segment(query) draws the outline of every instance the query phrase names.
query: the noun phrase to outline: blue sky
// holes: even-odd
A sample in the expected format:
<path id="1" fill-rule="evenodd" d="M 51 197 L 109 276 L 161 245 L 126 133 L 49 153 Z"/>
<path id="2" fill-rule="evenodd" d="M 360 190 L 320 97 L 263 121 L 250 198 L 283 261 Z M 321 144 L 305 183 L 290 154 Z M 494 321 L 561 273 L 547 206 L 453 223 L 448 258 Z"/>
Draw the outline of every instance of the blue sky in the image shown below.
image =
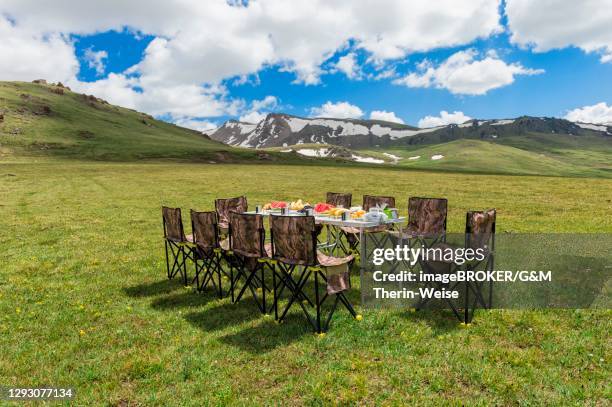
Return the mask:
<path id="1" fill-rule="evenodd" d="M 397 63 L 397 74 L 404 74 L 414 69 L 416 64 L 425 59 L 440 62 L 456 52 L 468 49 L 475 49 L 482 53 L 493 50 L 503 55 L 505 61 L 518 62 L 527 67 L 545 70 L 543 74 L 517 77 L 512 84 L 491 90 L 483 95 L 471 95 L 453 94 L 448 89 L 425 88 L 411 88 L 396 85 L 388 80 L 365 79 L 354 80 L 339 72 L 323 75 L 322 82 L 316 85 L 294 83 L 294 75 L 289 72 L 283 72 L 276 66 L 266 68 L 253 75 L 242 85 L 235 76 L 224 81 L 231 95 L 248 101 L 264 99 L 268 95 L 275 95 L 279 101 L 278 111 L 309 117 L 312 107 L 321 105 L 329 101 L 347 101 L 359 107 L 364 111 L 381 110 L 393 112 L 407 123 L 416 125 L 421 117 L 437 114 L 441 111 L 461 111 L 473 118 L 507 118 L 523 115 L 563 117 L 569 110 L 603 101 L 612 104 L 612 63 L 602 64 L 596 54 L 587 54 L 574 47 L 537 53 L 511 45 L 505 33 L 486 40 L 478 40 L 464 46 L 448 48 L 413 54 Z M 88 36 L 75 36 L 75 46 L 80 63 L 79 78 L 83 81 L 96 81 L 102 77 L 89 67 L 84 57 L 85 50 L 105 51 L 109 54 L 105 61 L 104 77 L 111 73 L 120 73 L 141 60 L 147 46 L 153 37 L 140 35 L 127 31 L 120 32 L 111 31 Z M 234 116 L 222 115 L 213 119 L 219 123 Z M 336 53 L 329 59 L 337 60 L 341 53 Z M 362 60 L 367 59 L 366 55 L 359 55 Z"/>
<path id="2" fill-rule="evenodd" d="M 42 75 L 61 78 L 77 90 L 97 94 L 111 102 L 151 113 L 158 117 L 192 127 L 211 127 L 233 117 L 254 120 L 273 110 L 302 116 L 323 115 L 369 118 L 377 111 L 387 112 L 388 116 L 412 125 L 434 123 L 423 119 L 430 116 L 439 121 L 441 111 L 458 112 L 454 120 L 469 118 L 508 118 L 522 115 L 568 117 L 595 122 L 612 122 L 612 29 L 606 25 L 610 0 L 594 0 L 596 13 L 570 1 L 550 0 L 544 8 L 541 2 L 479 0 L 481 4 L 457 1 L 430 5 L 429 12 L 406 21 L 417 12 L 406 3 L 384 0 L 389 10 L 397 8 L 397 15 L 382 15 L 380 25 L 375 24 L 378 11 L 356 1 L 357 6 L 330 6 L 324 2 L 284 2 L 265 0 L 229 4 L 219 0 L 179 3 L 187 10 L 166 10 L 155 4 L 138 16 L 129 10 L 106 11 L 102 1 L 98 20 L 79 11 L 80 3 L 68 1 L 44 14 L 45 20 L 38 21 L 27 5 L 34 9 L 35 2 L 10 2 L 0 8 L 0 34 L 16 43 L 32 41 L 50 54 L 70 54 L 63 73 L 60 60 L 45 72 L 48 58 L 37 65 L 36 58 L 10 48 L 4 52 L 24 60 L 31 76 Z M 23 69 L 17 73 L 0 65 L 0 80 L 27 79 Z M 329 21 L 349 15 L 356 28 L 329 28 Z M 296 7 L 291 23 L 285 22 Z"/>

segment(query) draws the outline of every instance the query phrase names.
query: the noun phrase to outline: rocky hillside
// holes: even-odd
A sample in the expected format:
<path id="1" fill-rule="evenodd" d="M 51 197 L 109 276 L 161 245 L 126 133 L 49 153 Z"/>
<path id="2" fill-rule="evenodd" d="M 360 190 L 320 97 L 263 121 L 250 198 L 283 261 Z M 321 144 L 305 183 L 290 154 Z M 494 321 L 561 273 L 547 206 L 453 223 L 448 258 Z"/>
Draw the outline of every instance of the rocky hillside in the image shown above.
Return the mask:
<path id="1" fill-rule="evenodd" d="M 113 105 L 95 96 L 76 93 L 61 84 L 48 83 L 43 80 L 38 80 L 33 83 L 0 81 L 0 161 L 33 155 L 40 156 L 68 157 L 83 160 L 131 161 L 145 159 L 171 159 L 202 162 L 238 162 L 256 160 L 274 161 L 279 160 L 285 162 L 303 158 L 299 156 L 291 157 L 286 154 L 263 152 L 234 148 L 210 139 L 201 133 L 158 120 L 146 114 Z"/>
<path id="2" fill-rule="evenodd" d="M 560 134 L 577 136 L 586 135 L 612 136 L 612 126 L 580 123 L 574 123 L 563 119 L 531 117 L 525 116 L 514 119 L 474 120 L 463 123 L 422 129 L 407 125 L 374 120 L 361 120 L 322 118 L 305 118 L 282 114 L 269 114 L 265 119 L 256 124 L 230 120 L 211 134 L 211 138 L 229 145 L 254 148 L 280 147 L 304 144 L 328 144 L 354 148 L 395 147 L 406 145 L 435 144 L 461 139 L 471 139 L 492 140 L 512 136 L 532 134 Z"/>

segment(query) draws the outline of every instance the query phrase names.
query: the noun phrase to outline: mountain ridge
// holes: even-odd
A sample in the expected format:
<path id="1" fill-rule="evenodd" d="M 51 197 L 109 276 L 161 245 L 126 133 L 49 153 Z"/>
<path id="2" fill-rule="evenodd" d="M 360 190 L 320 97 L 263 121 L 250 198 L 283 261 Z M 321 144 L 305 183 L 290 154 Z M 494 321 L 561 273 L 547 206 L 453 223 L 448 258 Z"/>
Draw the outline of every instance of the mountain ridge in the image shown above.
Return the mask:
<path id="1" fill-rule="evenodd" d="M 212 139 L 230 145 L 251 148 L 283 147 L 302 144 L 327 144 L 353 148 L 393 147 L 417 144 L 435 144 L 463 138 L 490 140 L 517 135 L 533 133 L 553 133 L 573 136 L 592 135 L 612 136 L 612 127 L 605 124 L 575 123 L 564 119 L 544 117 L 521 116 L 513 119 L 473 119 L 460 124 L 452 124 L 428 128 L 420 128 L 408 125 L 377 120 L 328 118 L 306 118 L 283 113 L 271 113 L 258 123 L 249 123 L 231 120 L 209 134 Z"/>

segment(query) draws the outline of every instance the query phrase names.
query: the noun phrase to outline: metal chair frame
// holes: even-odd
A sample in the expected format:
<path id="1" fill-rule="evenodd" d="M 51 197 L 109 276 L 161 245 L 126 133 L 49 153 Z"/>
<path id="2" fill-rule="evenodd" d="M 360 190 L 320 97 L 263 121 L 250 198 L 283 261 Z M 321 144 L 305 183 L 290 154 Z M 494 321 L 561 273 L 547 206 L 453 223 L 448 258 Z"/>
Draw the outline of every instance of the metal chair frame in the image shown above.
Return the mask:
<path id="1" fill-rule="evenodd" d="M 342 303 L 352 316 L 356 319 L 357 315 L 351 303 L 342 291 L 333 294 L 335 299 L 331 309 L 325 318 L 322 308 L 329 296 L 327 292 L 322 296 L 320 292 L 320 283 L 327 284 L 327 278 L 324 272 L 324 267 L 319 264 L 316 257 L 317 249 L 317 235 L 314 225 L 314 217 L 306 217 L 312 219 L 313 225 L 311 239 L 313 258 L 304 261 L 288 259 L 277 255 L 275 241 L 279 236 L 274 234 L 273 222 L 275 218 L 283 217 L 283 215 L 271 215 L 270 220 L 271 225 L 272 257 L 278 267 L 274 269 L 274 311 L 275 317 L 279 322 L 283 321 L 291 307 L 297 302 L 311 326 L 316 333 L 323 333 L 328 330 L 333 316 L 339 303 Z M 290 293 L 290 298 L 279 316 L 278 303 L 280 296 L 286 287 Z M 314 303 L 307 295 L 305 289 L 311 275 L 314 275 Z M 307 308 L 305 303 L 315 308 L 314 317 Z M 350 271 L 352 262 L 347 265 Z M 297 280 L 293 277 L 298 273 Z M 303 217 L 293 217 L 298 220 Z M 275 278 L 280 279 L 278 283 Z"/>
<path id="2" fill-rule="evenodd" d="M 229 254 L 232 269 L 231 276 L 231 290 L 232 302 L 237 302 L 241 300 L 248 287 L 261 313 L 268 314 L 266 299 L 266 291 L 270 292 L 270 288 L 265 284 L 265 268 L 268 267 L 274 272 L 273 268 L 266 260 L 267 256 L 264 245 L 265 241 L 265 229 L 262 227 L 258 229 L 259 253 L 254 253 L 250 254 L 237 252 L 234 247 L 234 237 L 237 231 L 233 229 L 230 221 L 229 228 L 230 250 Z M 250 214 L 233 212 L 230 216 L 257 217 L 263 220 L 261 214 Z M 238 282 L 242 278 L 245 280 L 237 296 L 234 298 L 234 291 Z M 262 291 L 261 300 L 257 293 L 259 287 Z M 237 270 L 236 275 L 233 275 L 233 267 Z"/>
<path id="3" fill-rule="evenodd" d="M 195 221 L 195 217 L 202 212 L 191 210 L 191 218 L 194 244 L 193 251 L 193 260 L 195 268 L 195 278 L 197 290 L 201 292 L 210 284 L 219 297 L 223 298 L 223 291 L 222 278 L 225 277 L 232 280 L 232 275 L 223 269 L 222 262 L 224 256 L 220 245 L 218 227 L 218 220 L 216 211 L 205 212 L 214 216 L 214 223 L 212 223 L 214 229 L 213 242 L 204 242 L 199 235 Z M 200 276 L 203 278 L 200 283 Z M 217 281 L 214 280 L 216 275 Z"/>
<path id="4" fill-rule="evenodd" d="M 446 284 L 448 290 L 455 290 L 463 284 L 464 299 L 462 311 L 451 299 L 444 299 L 451 309 L 456 317 L 465 324 L 471 323 L 476 309 L 480 306 L 484 309 L 491 309 L 493 301 L 493 281 L 489 282 L 488 287 L 488 303 L 485 299 L 482 291 L 486 282 L 456 282 L 452 284 Z M 451 273 L 460 270 L 474 269 L 484 263 L 485 265 L 485 271 L 493 270 L 495 262 L 495 234 L 496 210 L 493 208 L 494 218 L 492 225 L 491 235 L 489 238 L 487 256 L 483 259 L 479 261 L 464 264 L 460 266 L 454 263 L 449 264 Z M 472 247 L 471 239 L 473 232 L 470 221 L 473 215 L 483 211 L 468 211 L 466 215 L 465 244 L 464 247 Z M 439 290 L 446 285 L 438 281 L 425 285 Z M 417 310 L 423 308 L 430 299 L 422 299 L 416 307 Z M 419 262 L 424 271 L 429 268 L 427 262 Z M 470 294 L 473 294 L 474 298 L 470 300 Z"/>
<path id="5" fill-rule="evenodd" d="M 162 206 L 162 222 L 164 233 L 164 239 L 165 255 L 167 270 L 167 275 L 168 279 L 173 279 L 178 273 L 182 276 L 184 284 L 188 286 L 188 278 L 186 262 L 189 259 L 193 260 L 191 248 L 185 235 L 180 208 L 173 208 Z M 167 211 L 178 211 L 178 219 L 180 236 L 176 238 L 168 237 L 168 232 L 166 214 Z M 172 259 L 172 266 L 170 266 L 170 255 Z"/>
<path id="6" fill-rule="evenodd" d="M 408 227 L 415 216 L 419 216 L 411 210 L 411 202 L 415 200 L 434 200 L 446 202 L 446 210 L 444 213 L 443 231 L 438 234 L 427 234 L 417 230 L 416 236 L 405 239 L 403 234 L 399 236 L 399 244 L 403 245 L 405 240 L 407 240 L 408 247 L 411 249 L 416 246 L 421 245 L 426 248 L 430 248 L 437 243 L 446 242 L 446 236 L 448 213 L 448 202 L 446 198 L 413 197 L 410 197 L 408 201 Z M 418 263 L 413 266 L 411 266 L 407 260 L 402 260 L 395 264 L 391 271 L 394 272 L 400 264 L 401 264 L 409 270 L 414 271 Z M 406 233 L 410 233 L 409 227 L 406 228 Z M 389 238 L 393 239 L 392 234 Z"/>

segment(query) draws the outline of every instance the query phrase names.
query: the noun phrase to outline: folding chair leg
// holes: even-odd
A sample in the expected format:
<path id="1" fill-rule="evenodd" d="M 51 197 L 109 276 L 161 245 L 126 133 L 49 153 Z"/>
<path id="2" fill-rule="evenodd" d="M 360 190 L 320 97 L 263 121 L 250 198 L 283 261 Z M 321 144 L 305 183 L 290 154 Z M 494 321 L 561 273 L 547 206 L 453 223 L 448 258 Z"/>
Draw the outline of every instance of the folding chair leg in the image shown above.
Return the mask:
<path id="1" fill-rule="evenodd" d="M 340 300 L 340 296 L 336 296 L 336 298 L 333 305 L 331 310 L 330 311 L 327 319 L 325 325 L 325 331 L 327 331 L 331 322 L 332 317 L 335 311 Z"/>
<path id="2" fill-rule="evenodd" d="M 234 303 L 235 301 L 234 290 L 235 286 L 234 275 L 234 269 L 232 265 L 230 265 L 230 284 L 231 298 L 231 302 Z"/>
<path id="3" fill-rule="evenodd" d="M 295 300 L 299 298 L 305 284 L 312 271 L 307 268 L 305 268 L 301 277 L 298 283 L 294 286 L 291 282 L 291 278 L 287 271 L 283 270 L 285 282 L 286 286 L 292 291 L 292 295 L 288 303 L 285 307 L 281 315 L 279 320 L 283 321 L 288 311 L 295 301 Z M 301 301 L 297 302 L 301 305 L 305 313 L 310 317 Z M 312 323 L 314 321 L 309 321 Z"/>
<path id="4" fill-rule="evenodd" d="M 194 279 L 196 287 L 196 288 L 199 292 L 200 283 L 199 282 L 199 277 L 198 262 L 195 258 L 194 260 L 194 273 L 195 271 Z"/>
<path id="5" fill-rule="evenodd" d="M 348 300 L 344 294 L 344 293 L 341 292 L 336 294 L 337 298 L 340 299 L 352 316 L 355 318 L 357 317 L 357 314 L 349 300 Z"/>
<path id="6" fill-rule="evenodd" d="M 266 289 L 264 277 L 264 267 L 262 264 L 261 268 L 261 272 L 262 290 L 262 299 L 263 313 L 266 314 L 267 314 L 266 298 Z"/>
<path id="7" fill-rule="evenodd" d="M 236 302 L 240 300 L 248 287 L 250 290 L 261 312 L 265 314 L 266 311 L 264 303 L 263 309 L 259 301 L 258 297 L 254 288 L 253 287 L 253 281 L 256 275 L 257 271 L 259 271 L 259 265 L 257 265 L 254 270 L 252 270 L 248 276 L 244 285 L 236 298 Z M 265 296 L 265 289 L 262 289 L 263 296 Z"/>
<path id="8" fill-rule="evenodd" d="M 168 242 L 166 239 L 164 242 L 165 251 L 165 255 L 167 268 L 167 274 L 169 280 L 170 278 L 170 269 L 168 251 Z"/>
<path id="9" fill-rule="evenodd" d="M 272 269 L 273 288 L 274 302 L 273 300 L 274 318 L 276 320 L 278 320 L 278 304 L 277 289 L 278 289 L 276 281 L 276 268 L 273 264 Z"/>
<path id="10" fill-rule="evenodd" d="M 219 289 L 218 294 L 219 298 L 223 298 L 223 294 L 222 281 L 221 271 L 219 268 L 215 267 L 218 278 L 218 287 Z"/>
<path id="11" fill-rule="evenodd" d="M 317 333 L 321 333 L 321 305 L 319 295 L 319 271 L 315 270 L 314 274 L 315 274 L 315 294 L 316 316 L 316 327 Z"/>
<path id="12" fill-rule="evenodd" d="M 185 286 L 187 286 L 188 283 L 187 278 L 187 273 L 186 264 L 187 256 L 184 247 L 181 247 L 181 251 L 183 258 L 182 267 L 183 281 Z"/>
<path id="13" fill-rule="evenodd" d="M 469 284 L 467 281 L 465 284 L 465 299 L 464 318 L 464 323 L 467 324 L 469 323 Z"/>

